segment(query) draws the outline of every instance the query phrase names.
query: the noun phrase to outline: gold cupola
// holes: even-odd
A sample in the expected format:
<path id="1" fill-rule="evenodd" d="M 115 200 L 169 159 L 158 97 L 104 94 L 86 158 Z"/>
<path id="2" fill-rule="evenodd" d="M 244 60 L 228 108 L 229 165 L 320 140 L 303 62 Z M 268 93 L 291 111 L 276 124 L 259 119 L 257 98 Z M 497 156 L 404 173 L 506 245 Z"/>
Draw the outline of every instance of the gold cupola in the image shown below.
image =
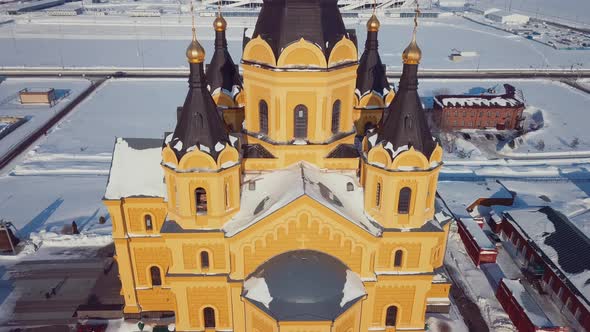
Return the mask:
<path id="1" fill-rule="evenodd" d="M 417 9 L 415 14 L 414 23 L 414 28 L 411 42 L 402 53 L 402 57 L 404 64 L 410 64 L 415 65 L 419 64 L 422 56 L 422 52 L 420 48 L 417 43 L 416 38 L 418 23 L 418 16 L 420 15 L 420 11 Z"/>
<path id="2" fill-rule="evenodd" d="M 379 31 L 380 26 L 380 22 L 374 13 L 367 22 L 367 30 L 370 32 L 375 32 Z"/>
<path id="3" fill-rule="evenodd" d="M 225 31 L 227 27 L 227 23 L 226 21 L 221 14 L 219 12 L 216 18 L 213 23 L 213 24 L 215 31 L 222 32 L 220 31 Z"/>
<path id="4" fill-rule="evenodd" d="M 186 55 L 189 63 L 203 63 L 203 62 L 205 58 L 205 51 L 201 44 L 200 44 L 196 38 L 196 32 L 194 27 L 193 29 L 193 38 L 186 51 Z"/>

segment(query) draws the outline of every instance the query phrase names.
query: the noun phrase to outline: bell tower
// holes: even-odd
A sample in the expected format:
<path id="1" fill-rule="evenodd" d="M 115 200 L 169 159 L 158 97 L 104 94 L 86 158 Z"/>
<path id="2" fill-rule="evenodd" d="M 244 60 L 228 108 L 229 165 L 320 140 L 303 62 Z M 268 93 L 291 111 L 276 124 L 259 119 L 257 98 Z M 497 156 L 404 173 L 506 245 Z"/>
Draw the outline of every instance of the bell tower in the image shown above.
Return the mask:
<path id="1" fill-rule="evenodd" d="M 435 209 L 435 197 L 438 177 L 442 160 L 442 149 L 432 137 L 417 90 L 418 86 L 417 72 L 422 53 L 416 42 L 417 20 L 415 26 L 412 40 L 403 53 L 403 69 L 398 91 L 388 108 L 388 115 L 378 129 L 369 133 L 363 141 L 364 161 L 362 168 L 362 179 L 365 189 L 365 212 L 383 225 L 386 229 L 419 228 L 434 217 Z"/>
<path id="2" fill-rule="evenodd" d="M 184 229 L 218 229 L 238 211 L 240 206 L 240 157 L 237 149 L 238 139 L 229 135 L 217 110 L 215 103 L 208 90 L 203 65 L 205 51 L 197 40 L 194 26 L 193 28 L 193 39 L 188 48 L 186 53 L 190 68 L 189 83 L 189 90 L 179 115 L 175 131 L 166 137 L 162 153 L 162 162 L 167 190 L 168 220 L 173 220 Z"/>

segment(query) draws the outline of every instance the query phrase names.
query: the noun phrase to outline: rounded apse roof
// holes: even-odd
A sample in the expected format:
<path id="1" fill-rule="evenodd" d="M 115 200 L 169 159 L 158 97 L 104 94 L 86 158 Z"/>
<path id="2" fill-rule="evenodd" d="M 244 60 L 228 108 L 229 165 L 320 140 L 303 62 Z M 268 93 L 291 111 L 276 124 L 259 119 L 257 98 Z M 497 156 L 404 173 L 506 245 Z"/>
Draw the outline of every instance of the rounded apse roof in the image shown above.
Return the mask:
<path id="1" fill-rule="evenodd" d="M 260 266 L 244 283 L 244 291 L 242 295 L 261 309 L 279 321 L 310 321 L 333 320 L 355 303 L 366 294 L 362 282 L 356 273 L 349 270 L 344 264 L 334 257 L 320 252 L 308 250 L 298 250 L 281 254 L 272 258 Z"/>

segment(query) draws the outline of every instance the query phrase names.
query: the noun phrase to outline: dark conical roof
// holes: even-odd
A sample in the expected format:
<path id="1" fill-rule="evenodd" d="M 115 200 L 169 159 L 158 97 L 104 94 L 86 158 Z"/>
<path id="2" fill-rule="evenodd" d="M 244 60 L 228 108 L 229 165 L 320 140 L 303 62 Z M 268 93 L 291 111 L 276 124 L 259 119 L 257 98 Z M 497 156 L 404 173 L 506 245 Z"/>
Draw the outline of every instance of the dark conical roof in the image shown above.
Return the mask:
<path id="1" fill-rule="evenodd" d="M 345 36 L 349 37 L 337 4 L 337 0 L 264 0 L 252 38 L 260 36 L 270 45 L 277 59 L 284 48 L 302 38 L 319 46 L 328 58 L 333 46 Z"/>
<path id="2" fill-rule="evenodd" d="M 433 140 L 417 90 L 418 84 L 417 74 L 418 64 L 404 64 L 402 75 L 400 79 L 399 88 L 393 100 L 388 108 L 389 114 L 377 131 L 374 135 L 378 135 L 375 143 L 383 142 L 384 144 L 391 143 L 394 150 L 406 145 L 420 151 L 421 151 L 428 159 L 435 148 L 437 143 Z"/>
<path id="3" fill-rule="evenodd" d="M 365 45 L 365 49 L 360 59 L 357 71 L 357 76 L 356 87 L 360 94 L 362 96 L 368 92 L 373 91 L 383 94 L 385 89 L 390 90 L 391 88 L 387 80 L 385 68 L 380 58 L 378 51 L 378 31 L 368 31 Z"/>
<path id="4" fill-rule="evenodd" d="M 210 154 L 215 160 L 222 149 L 221 144 L 224 148 L 226 143 L 231 143 L 223 121 L 216 109 L 216 105 L 207 88 L 207 83 L 203 68 L 203 62 L 199 63 L 190 63 L 189 90 L 175 129 L 171 137 L 167 138 L 166 142 L 176 154 L 179 161 L 184 154 L 196 149 L 199 149 Z"/>
<path id="5" fill-rule="evenodd" d="M 225 30 L 220 31 L 216 31 L 215 46 L 215 50 L 210 63 L 206 69 L 206 76 L 212 92 L 221 87 L 222 88 L 228 91 L 232 91 L 234 86 L 238 86 L 241 90 L 242 84 L 238 69 L 234 63 L 228 50 Z"/>

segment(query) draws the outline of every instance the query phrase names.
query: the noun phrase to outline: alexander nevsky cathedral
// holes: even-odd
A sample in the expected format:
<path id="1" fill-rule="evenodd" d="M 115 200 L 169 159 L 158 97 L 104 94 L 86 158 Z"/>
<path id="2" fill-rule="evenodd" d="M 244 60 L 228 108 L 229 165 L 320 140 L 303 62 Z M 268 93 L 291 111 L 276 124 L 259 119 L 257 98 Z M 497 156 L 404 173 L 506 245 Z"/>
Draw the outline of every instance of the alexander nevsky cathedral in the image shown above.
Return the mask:
<path id="1" fill-rule="evenodd" d="M 162 314 L 174 315 L 176 331 L 303 332 L 424 331 L 426 313 L 448 311 L 450 283 L 442 268 L 451 218 L 440 210 L 436 195 L 438 175 L 442 164 L 442 150 L 430 131 L 418 93 L 417 71 L 422 56 L 415 33 L 402 55 L 403 71 L 396 92 L 388 82 L 378 49 L 379 22 L 375 14 L 367 21 L 367 37 L 361 57 L 355 31 L 346 28 L 335 0 L 265 0 L 252 33 L 244 34 L 241 76 L 228 51 L 225 33 L 227 25 L 220 13 L 214 21 L 216 37 L 211 63 L 204 64 L 205 54 L 195 31 L 186 53 L 190 70 L 186 100 L 176 111 L 177 125 L 159 138 L 117 138 L 104 201 L 111 215 L 126 318 Z"/>

